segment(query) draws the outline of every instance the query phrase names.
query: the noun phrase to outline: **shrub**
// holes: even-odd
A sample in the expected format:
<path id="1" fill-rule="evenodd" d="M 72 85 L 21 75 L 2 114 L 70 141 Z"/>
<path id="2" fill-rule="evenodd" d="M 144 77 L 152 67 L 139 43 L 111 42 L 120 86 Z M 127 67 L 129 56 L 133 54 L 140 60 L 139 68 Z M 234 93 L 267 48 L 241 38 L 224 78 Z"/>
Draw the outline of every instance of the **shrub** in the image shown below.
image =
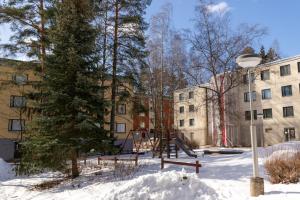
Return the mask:
<path id="1" fill-rule="evenodd" d="M 298 150 L 296 151 L 277 151 L 270 155 L 266 160 L 264 164 L 265 169 L 271 183 L 275 184 L 282 183 L 286 184 L 291 183 L 295 183 L 299 182 L 300 176 L 300 151 Z"/>

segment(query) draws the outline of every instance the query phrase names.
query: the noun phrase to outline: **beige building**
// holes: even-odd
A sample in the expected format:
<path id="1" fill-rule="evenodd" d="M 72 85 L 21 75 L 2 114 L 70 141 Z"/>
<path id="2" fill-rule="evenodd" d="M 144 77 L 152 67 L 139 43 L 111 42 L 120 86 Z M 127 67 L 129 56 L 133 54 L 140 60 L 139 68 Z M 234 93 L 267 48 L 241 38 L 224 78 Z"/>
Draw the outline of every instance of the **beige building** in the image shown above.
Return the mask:
<path id="1" fill-rule="evenodd" d="M 31 90 L 33 90 L 32 84 L 37 80 L 33 70 L 26 66 L 27 62 L 24 62 L 6 59 L 0 59 L 0 157 L 9 160 L 14 158 L 14 153 L 17 146 L 16 144 L 24 138 L 26 127 L 30 122 L 24 109 L 29 102 L 24 96 Z M 133 90 L 131 84 L 125 81 L 118 86 L 117 93 L 116 118 L 115 129 L 115 135 L 117 139 L 116 143 L 119 144 L 125 141 L 128 134 L 133 128 L 133 115 L 132 110 L 133 104 L 131 98 L 119 98 L 124 95 L 132 97 Z M 125 150 L 131 151 L 133 144 L 132 137 L 129 137 L 125 146 Z M 109 102 L 111 97 L 110 89 L 107 89 L 105 96 Z M 109 113 L 106 117 L 106 122 L 110 121 L 110 116 Z M 109 130 L 109 122 L 104 127 Z M 106 85 L 110 85 L 110 80 L 104 84 Z"/>
<path id="2" fill-rule="evenodd" d="M 259 146 L 267 146 L 286 141 L 295 140 L 300 140 L 300 55 L 291 57 L 264 64 L 251 69 L 251 87 L 253 102 L 253 112 Z M 218 134 L 218 111 L 215 104 L 211 101 L 209 102 L 205 101 L 205 96 L 211 96 L 210 92 L 206 93 L 200 87 L 191 87 L 181 90 L 175 91 L 174 95 L 176 100 L 174 114 L 175 118 L 174 123 L 178 125 L 178 129 L 184 132 L 188 138 L 193 133 L 190 138 L 194 139 L 200 145 L 206 145 L 215 144 L 216 136 Z M 246 72 L 242 75 L 240 84 L 225 95 L 224 101 L 226 132 L 225 130 L 227 146 L 250 146 L 250 119 L 249 98 Z M 196 112 L 190 112 L 187 110 L 191 104 L 195 104 L 200 109 Z M 189 99 L 188 96 L 192 91 L 196 94 L 193 99 Z M 189 120 L 194 119 L 194 125 L 190 127 Z M 180 95 L 184 95 L 184 100 L 180 101 Z M 180 111 L 180 107 L 184 107 L 184 111 Z"/>
<path id="3" fill-rule="evenodd" d="M 208 134 L 209 134 L 208 127 L 208 110 L 207 97 L 208 93 L 207 89 L 203 88 L 205 85 L 200 86 L 196 86 L 175 91 L 174 96 L 174 127 L 184 133 L 186 137 L 190 139 L 191 142 L 195 143 L 200 146 L 201 145 L 205 145 L 209 143 L 211 138 Z"/>

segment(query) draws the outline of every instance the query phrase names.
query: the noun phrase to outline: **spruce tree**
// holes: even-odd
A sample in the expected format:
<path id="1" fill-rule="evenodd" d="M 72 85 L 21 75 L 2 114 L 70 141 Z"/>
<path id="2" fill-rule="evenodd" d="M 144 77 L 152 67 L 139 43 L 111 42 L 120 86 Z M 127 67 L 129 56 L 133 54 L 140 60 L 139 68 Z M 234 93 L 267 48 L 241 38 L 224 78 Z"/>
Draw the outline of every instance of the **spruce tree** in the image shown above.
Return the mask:
<path id="1" fill-rule="evenodd" d="M 260 50 L 259 54 L 262 59 L 261 64 L 263 64 L 267 62 L 267 56 L 266 55 L 264 46 L 262 45 L 260 49 Z"/>
<path id="2" fill-rule="evenodd" d="M 19 171 L 22 174 L 29 174 L 39 172 L 46 169 L 63 171 L 67 169 L 67 163 L 71 160 L 72 168 L 72 177 L 77 177 L 79 174 L 77 163 L 78 154 L 82 152 L 87 152 L 92 149 L 105 151 L 110 143 L 107 139 L 107 134 L 104 129 L 100 126 L 105 104 L 99 97 L 103 88 L 98 84 L 98 74 L 95 43 L 97 32 L 92 24 L 93 20 L 92 6 L 89 1 L 81 0 L 65 0 L 63 1 L 57 1 L 55 5 L 55 15 L 54 26 L 49 34 L 49 38 L 53 48 L 51 53 L 46 58 L 46 62 L 45 75 L 42 83 L 45 93 L 40 105 L 41 114 L 35 120 L 30 131 L 31 135 L 30 139 L 25 142 L 22 149 L 23 155 Z"/>

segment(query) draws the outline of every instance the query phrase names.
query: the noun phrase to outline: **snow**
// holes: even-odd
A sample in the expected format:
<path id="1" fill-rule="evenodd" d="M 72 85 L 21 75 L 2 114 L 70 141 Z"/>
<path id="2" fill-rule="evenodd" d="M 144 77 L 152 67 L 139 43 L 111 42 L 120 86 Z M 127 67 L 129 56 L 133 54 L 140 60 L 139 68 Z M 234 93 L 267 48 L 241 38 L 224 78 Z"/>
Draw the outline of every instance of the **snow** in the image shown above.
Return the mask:
<path id="1" fill-rule="evenodd" d="M 23 177 L 14 177 L 10 171 L 12 167 L 0 159 L 0 200 L 45 200 L 86 200 L 95 199 L 105 200 L 158 199 L 169 200 L 173 199 L 188 200 L 245 200 L 249 199 L 266 200 L 300 200 L 300 184 L 288 184 L 290 185 L 279 184 L 273 185 L 269 183 L 267 177 L 264 173 L 263 164 L 265 158 L 260 158 L 259 162 L 260 166 L 260 173 L 265 179 L 265 194 L 256 198 L 251 198 L 249 194 L 249 179 L 252 174 L 252 166 L 251 153 L 250 149 L 244 149 L 244 154 L 226 155 L 208 155 L 200 156 L 196 159 L 186 157 L 184 153 L 180 153 L 180 158 L 178 161 L 190 162 L 194 163 L 198 159 L 202 165 L 200 169 L 200 173 L 196 175 L 194 167 L 189 167 L 165 164 L 165 170 L 160 170 L 160 160 L 156 158 L 152 159 L 151 155 L 145 155 L 140 157 L 139 162 L 139 167 L 133 170 L 133 174 L 129 176 L 120 176 L 120 174 L 113 173 L 107 165 L 101 169 L 94 166 L 98 161 L 94 158 L 88 159 L 87 164 L 91 167 L 85 168 L 82 172 L 82 176 L 74 180 L 68 180 L 53 188 L 44 191 L 36 190 L 32 190 L 32 186 L 47 180 L 52 180 L 56 177 L 61 178 L 60 174 L 47 173 L 39 176 Z M 4 174 L 11 174 L 7 176 Z"/>

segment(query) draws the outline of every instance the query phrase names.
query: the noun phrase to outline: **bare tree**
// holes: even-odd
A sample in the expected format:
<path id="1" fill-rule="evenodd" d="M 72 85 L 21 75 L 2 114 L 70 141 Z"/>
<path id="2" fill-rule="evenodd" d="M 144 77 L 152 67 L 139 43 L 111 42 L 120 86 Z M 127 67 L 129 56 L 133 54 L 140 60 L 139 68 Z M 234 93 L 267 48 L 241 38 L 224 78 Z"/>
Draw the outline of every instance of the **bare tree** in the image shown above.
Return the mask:
<path id="1" fill-rule="evenodd" d="M 204 0 L 200 0 L 199 4 L 196 8 L 197 15 L 195 21 L 195 28 L 193 32 L 187 33 L 187 39 L 191 46 L 191 67 L 186 72 L 189 76 L 191 82 L 198 84 L 208 82 L 210 86 L 206 88 L 211 91 L 212 96 L 210 100 L 217 105 L 218 110 L 219 124 L 218 145 L 222 146 L 225 142 L 225 131 L 226 127 L 225 120 L 225 111 L 224 100 L 227 93 L 239 84 L 239 75 L 237 75 L 235 60 L 238 55 L 248 46 L 252 46 L 253 42 L 265 34 L 266 30 L 258 25 L 254 25 L 252 26 L 245 24 L 240 25 L 237 30 L 233 30 L 230 21 L 230 17 L 228 13 L 220 12 L 213 12 L 210 8 L 209 10 L 211 4 Z"/>

